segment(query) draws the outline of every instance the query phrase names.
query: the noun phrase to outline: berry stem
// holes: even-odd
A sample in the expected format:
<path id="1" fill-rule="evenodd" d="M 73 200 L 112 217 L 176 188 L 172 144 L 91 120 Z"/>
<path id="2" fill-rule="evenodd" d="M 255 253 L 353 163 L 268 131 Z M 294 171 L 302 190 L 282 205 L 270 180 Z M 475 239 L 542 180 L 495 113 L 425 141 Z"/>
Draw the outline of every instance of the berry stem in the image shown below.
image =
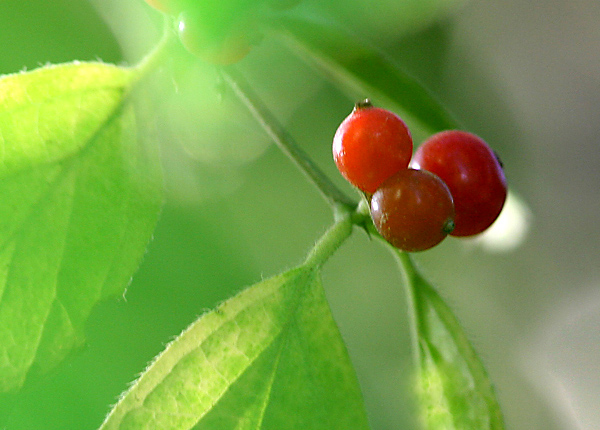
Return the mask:
<path id="1" fill-rule="evenodd" d="M 418 286 L 420 275 L 414 264 L 409 253 L 404 252 L 394 249 L 394 254 L 400 265 L 405 282 L 409 317 L 410 333 L 410 338 L 411 338 L 413 358 L 415 365 L 419 365 L 420 352 L 419 346 L 418 325 L 417 306 L 416 289 Z"/>
<path id="2" fill-rule="evenodd" d="M 404 274 L 407 293 L 411 326 L 411 335 L 413 346 L 413 351 L 416 367 L 420 368 L 423 363 L 422 359 L 431 355 L 431 345 L 427 345 L 431 340 L 441 356 L 446 357 L 443 361 L 450 366 L 465 366 L 465 370 L 461 370 L 469 379 L 473 387 L 468 389 L 479 394 L 487 407 L 487 417 L 488 423 L 486 428 L 498 430 L 505 429 L 502 416 L 493 387 L 480 359 L 466 336 L 462 327 L 454 314 L 432 285 L 420 273 L 409 254 L 395 250 L 395 255 Z M 434 339 L 446 337 L 439 330 L 442 326 L 447 333 L 447 340 L 441 343 Z M 436 314 L 439 323 L 432 323 L 431 314 Z M 453 373 L 446 373 L 447 377 Z"/>
<path id="3" fill-rule="evenodd" d="M 171 21 L 166 15 L 164 20 L 162 37 L 154 48 L 136 65 L 132 68 L 137 72 L 139 79 L 143 78 L 163 61 L 163 57 L 167 54 L 167 48 L 174 38 L 174 33 L 172 29 Z"/>
<path id="4" fill-rule="evenodd" d="M 352 212 L 346 210 L 337 212 L 336 220 L 332 226 L 325 232 L 317 242 L 307 257 L 304 264 L 308 266 L 312 266 L 316 269 L 320 268 L 335 252 L 352 233 L 353 227 Z"/>
<path id="5" fill-rule="evenodd" d="M 360 101 L 355 103 L 355 107 L 354 108 L 355 110 L 372 108 L 373 106 L 372 101 L 371 103 L 370 99 L 364 99 Z"/>
<path id="6" fill-rule="evenodd" d="M 292 137 L 259 98 L 242 75 L 232 66 L 222 68 L 223 78 L 266 132 L 278 146 L 304 173 L 317 187 L 323 196 L 333 208 L 341 205 L 353 210 L 357 204 L 336 187 L 331 181 L 299 146 Z"/>

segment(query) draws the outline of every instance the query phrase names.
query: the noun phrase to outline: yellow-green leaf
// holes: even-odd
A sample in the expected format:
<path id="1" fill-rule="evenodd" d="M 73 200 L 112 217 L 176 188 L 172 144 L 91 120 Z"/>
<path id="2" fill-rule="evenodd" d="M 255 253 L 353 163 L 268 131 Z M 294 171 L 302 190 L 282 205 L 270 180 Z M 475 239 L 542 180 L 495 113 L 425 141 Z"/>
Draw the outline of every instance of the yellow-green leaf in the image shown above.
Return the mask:
<path id="1" fill-rule="evenodd" d="M 173 430 L 199 429 L 240 430 L 274 429 L 325 430 L 366 430 L 368 425 L 359 388 L 345 348 L 326 301 L 318 272 L 313 265 L 307 265 L 263 281 L 245 290 L 216 309 L 200 317 L 161 353 L 113 409 L 100 430 L 150 429 Z"/>
<path id="2" fill-rule="evenodd" d="M 52 368 L 84 340 L 84 324 L 94 305 L 103 298 L 123 293 L 140 261 L 155 225 L 161 201 L 161 191 L 155 151 L 142 143 L 131 93 L 136 76 L 136 71 L 100 63 L 71 63 L 0 77 L 0 241 L 0 393 L 18 390 L 29 376 Z"/>

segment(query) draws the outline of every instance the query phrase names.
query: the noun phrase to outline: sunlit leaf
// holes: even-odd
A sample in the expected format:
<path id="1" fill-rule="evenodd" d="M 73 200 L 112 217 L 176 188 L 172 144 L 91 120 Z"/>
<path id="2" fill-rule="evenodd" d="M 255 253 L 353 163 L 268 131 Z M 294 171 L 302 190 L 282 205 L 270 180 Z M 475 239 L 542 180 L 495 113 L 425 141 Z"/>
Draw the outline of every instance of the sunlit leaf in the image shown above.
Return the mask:
<path id="1" fill-rule="evenodd" d="M 141 143 L 130 91 L 135 78 L 135 71 L 99 63 L 73 63 L 64 65 L 46 67 L 30 72 L 0 77 L 0 239 L 0 393 L 18 389 L 30 375 L 51 369 L 84 340 L 84 324 L 94 305 L 103 298 L 123 293 L 141 259 L 156 222 L 161 199 L 156 153 Z"/>
<path id="2" fill-rule="evenodd" d="M 410 116 L 431 133 L 447 129 L 458 128 L 457 124 L 439 102 L 415 79 L 403 71 L 380 51 L 364 42 L 356 35 L 343 28 L 332 23 L 327 23 L 294 16 L 280 19 L 276 25 L 277 31 L 289 45 L 309 62 L 316 66 L 335 82 L 351 92 L 353 97 L 363 98 L 367 97 L 396 106 L 406 114 Z"/>
<path id="3" fill-rule="evenodd" d="M 326 301 L 318 272 L 311 266 L 303 266 L 254 285 L 197 320 L 161 353 L 113 409 L 100 430 L 119 429 L 204 429 L 235 430 L 264 429 L 359 430 L 368 428 L 360 391 L 345 348 Z"/>
<path id="4" fill-rule="evenodd" d="M 408 254 L 396 252 L 405 271 L 410 295 L 415 328 L 416 344 L 419 366 L 418 388 L 420 396 L 420 407 L 425 428 L 429 430 L 504 430 L 502 414 L 490 381 L 480 360 L 455 316 L 435 290 L 415 268 Z"/>

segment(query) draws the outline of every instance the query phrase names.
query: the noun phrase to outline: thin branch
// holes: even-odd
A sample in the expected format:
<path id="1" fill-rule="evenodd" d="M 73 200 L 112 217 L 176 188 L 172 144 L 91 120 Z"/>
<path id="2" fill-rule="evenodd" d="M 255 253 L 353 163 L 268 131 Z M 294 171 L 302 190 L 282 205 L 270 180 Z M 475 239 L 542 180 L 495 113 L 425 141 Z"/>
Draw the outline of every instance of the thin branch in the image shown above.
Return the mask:
<path id="1" fill-rule="evenodd" d="M 292 137 L 275 117 L 267 108 L 242 75 L 234 67 L 230 66 L 222 69 L 222 74 L 224 79 L 262 127 L 278 146 L 308 177 L 317 187 L 332 207 L 341 205 L 352 209 L 356 207 L 356 203 L 335 186 L 330 180 L 298 145 Z"/>

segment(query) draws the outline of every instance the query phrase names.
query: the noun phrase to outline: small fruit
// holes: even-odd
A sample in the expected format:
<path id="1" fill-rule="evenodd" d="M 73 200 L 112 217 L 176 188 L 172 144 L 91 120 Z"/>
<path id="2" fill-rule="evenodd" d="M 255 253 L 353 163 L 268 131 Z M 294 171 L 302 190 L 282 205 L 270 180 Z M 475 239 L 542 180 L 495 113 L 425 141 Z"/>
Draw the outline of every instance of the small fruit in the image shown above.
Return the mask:
<path id="1" fill-rule="evenodd" d="M 502 166 L 497 156 L 484 140 L 473 134 L 457 130 L 448 130 L 434 135 L 425 141 L 417 150 L 411 163 L 411 167 L 428 171 L 437 175 L 446 183 L 453 197 L 456 214 L 453 236 L 470 236 L 483 232 L 494 222 L 502 210 L 507 194 L 507 185 Z"/>
<path id="2" fill-rule="evenodd" d="M 371 216 L 378 232 L 389 242 L 394 246 L 404 251 L 413 252 L 429 249 L 442 241 L 454 227 L 454 207 L 452 197 L 448 188 L 441 179 L 429 172 L 422 170 L 402 169 L 385 181 L 373 195 L 371 201 Z"/>
<path id="3" fill-rule="evenodd" d="M 343 120 L 336 132 L 333 141 L 333 157 L 339 171 L 348 181 L 361 190 L 368 194 L 373 194 L 382 183 L 396 172 L 407 168 L 412 154 L 412 138 L 406 124 L 393 112 L 380 108 L 373 107 L 368 100 L 357 104 L 351 114 Z"/>
<path id="4" fill-rule="evenodd" d="M 251 46 L 249 38 L 245 32 L 241 29 L 228 28 L 224 29 L 214 25 L 214 23 L 198 14 L 184 12 L 179 19 L 178 28 L 180 40 L 186 49 L 195 55 L 210 63 L 221 65 L 226 65 L 236 63 L 245 57 L 251 51 Z"/>

